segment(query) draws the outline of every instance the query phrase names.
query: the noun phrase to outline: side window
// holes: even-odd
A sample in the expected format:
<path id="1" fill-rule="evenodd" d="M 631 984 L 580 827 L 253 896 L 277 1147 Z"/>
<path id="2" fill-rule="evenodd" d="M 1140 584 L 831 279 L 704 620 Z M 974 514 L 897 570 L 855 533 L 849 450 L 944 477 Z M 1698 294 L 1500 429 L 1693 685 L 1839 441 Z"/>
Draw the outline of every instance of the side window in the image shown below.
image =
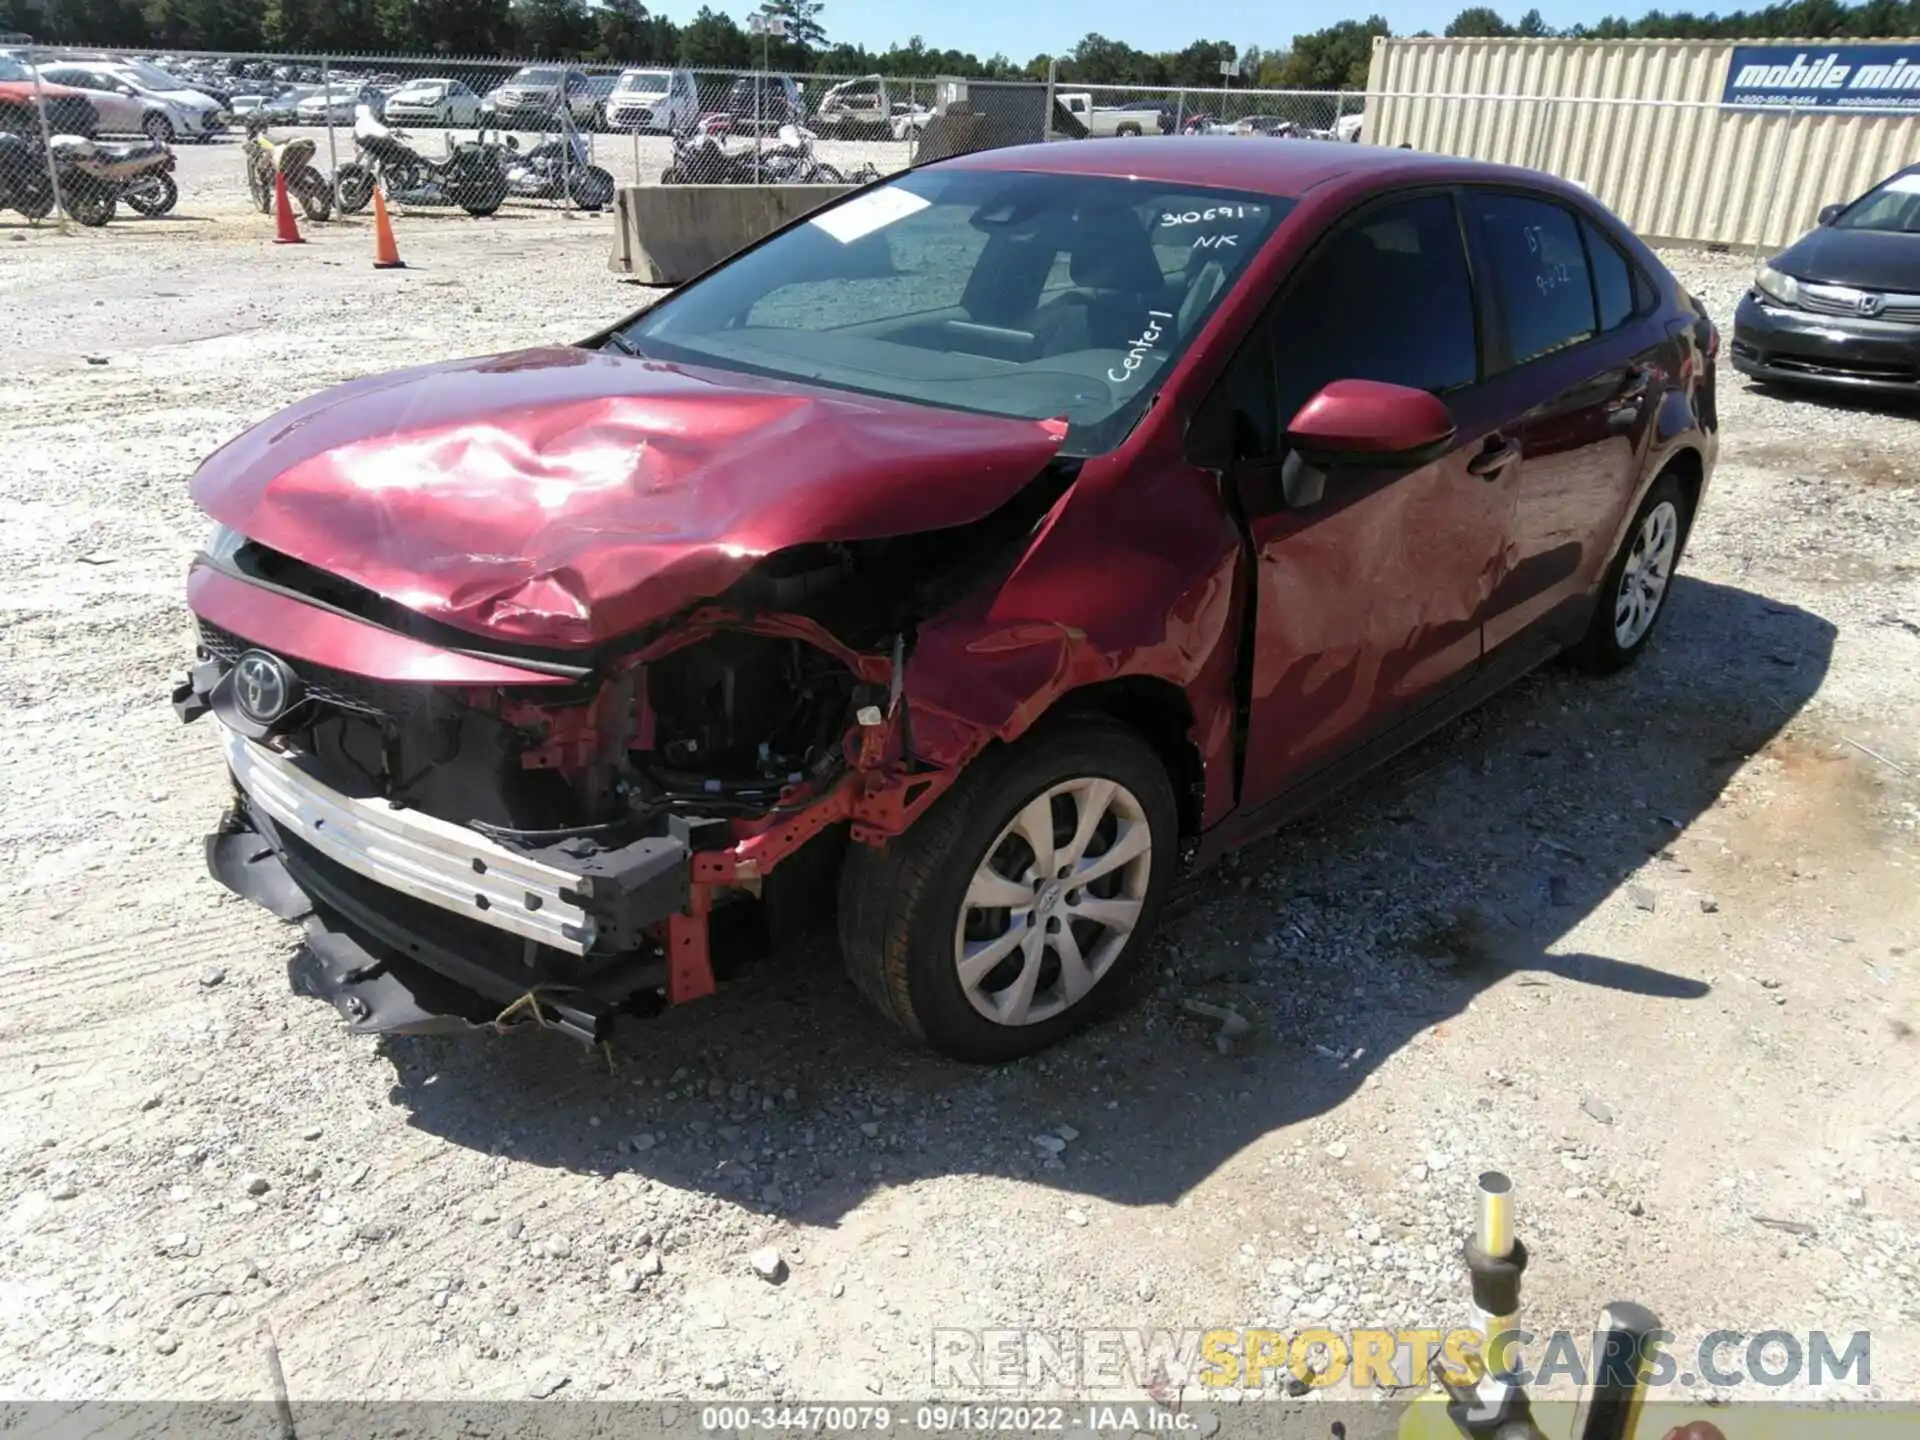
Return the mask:
<path id="1" fill-rule="evenodd" d="M 1629 320 L 1639 309 L 1631 264 L 1615 244 L 1597 227 L 1582 217 L 1581 226 L 1585 239 L 1599 313 L 1598 318 L 1600 331 L 1610 331 Z"/>
<path id="2" fill-rule="evenodd" d="M 1495 309 L 1504 325 L 1509 364 L 1517 365 L 1591 337 L 1596 331 L 1593 289 L 1576 220 L 1568 211 L 1547 201 L 1494 192 L 1471 192 L 1468 201 L 1485 260 Z"/>
<path id="3" fill-rule="evenodd" d="M 1472 287 L 1453 202 L 1447 195 L 1428 195 L 1376 207 L 1334 232 L 1291 278 L 1271 322 L 1278 373 L 1278 413 L 1283 426 L 1322 386 L 1336 379 L 1371 379 L 1442 393 L 1476 383 L 1479 369 Z"/>

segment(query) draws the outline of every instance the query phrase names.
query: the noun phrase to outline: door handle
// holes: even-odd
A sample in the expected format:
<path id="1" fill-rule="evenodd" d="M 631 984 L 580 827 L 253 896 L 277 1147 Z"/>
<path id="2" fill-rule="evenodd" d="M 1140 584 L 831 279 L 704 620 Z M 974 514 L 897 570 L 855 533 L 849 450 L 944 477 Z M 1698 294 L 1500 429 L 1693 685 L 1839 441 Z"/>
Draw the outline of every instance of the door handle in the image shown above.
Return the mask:
<path id="1" fill-rule="evenodd" d="M 1521 457 L 1521 449 L 1518 443 L 1512 440 L 1501 441 L 1496 437 L 1491 437 L 1482 451 L 1467 462 L 1467 468 L 1470 473 L 1490 481 L 1496 479 L 1507 466 Z"/>
<path id="2" fill-rule="evenodd" d="M 1638 405 L 1652 387 L 1656 372 L 1651 366 L 1636 366 L 1629 369 L 1624 383 L 1609 406 L 1610 410 L 1619 410 Z"/>

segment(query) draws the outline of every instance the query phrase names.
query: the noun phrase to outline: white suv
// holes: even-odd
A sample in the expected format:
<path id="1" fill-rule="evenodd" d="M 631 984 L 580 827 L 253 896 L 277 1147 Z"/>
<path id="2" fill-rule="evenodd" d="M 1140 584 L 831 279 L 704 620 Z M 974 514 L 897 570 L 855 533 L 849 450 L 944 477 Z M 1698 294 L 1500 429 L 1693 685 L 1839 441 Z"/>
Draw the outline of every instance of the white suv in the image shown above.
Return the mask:
<path id="1" fill-rule="evenodd" d="M 652 133 L 681 134 L 691 131 L 699 117 L 700 109 L 694 77 L 688 70 L 638 69 L 624 70 L 604 104 L 604 121 L 609 130 L 635 130 Z"/>

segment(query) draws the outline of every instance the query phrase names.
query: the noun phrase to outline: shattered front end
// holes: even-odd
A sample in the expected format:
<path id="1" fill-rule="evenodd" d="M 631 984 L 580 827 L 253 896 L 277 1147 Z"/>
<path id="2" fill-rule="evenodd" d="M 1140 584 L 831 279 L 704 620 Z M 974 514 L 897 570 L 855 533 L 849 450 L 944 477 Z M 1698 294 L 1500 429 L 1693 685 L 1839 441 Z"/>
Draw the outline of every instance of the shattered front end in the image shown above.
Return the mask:
<path id="1" fill-rule="evenodd" d="M 839 836 L 896 834 L 945 787 L 940 772 L 921 773 L 905 754 L 898 647 L 856 652 L 805 617 L 715 606 L 692 612 L 636 648 L 576 664 L 425 641 L 260 582 L 269 575 L 323 589 L 302 567 L 246 542 L 221 564 L 202 557 L 189 584 L 200 637 L 198 663 L 176 683 L 174 707 L 184 721 L 214 714 L 234 789 L 233 805 L 206 844 L 211 873 L 231 890 L 305 927 L 305 944 L 289 966 L 294 989 L 333 1003 L 354 1030 L 428 1033 L 536 1022 L 598 1044 L 621 1014 L 699 998 L 716 988 L 709 929 L 716 914 L 795 907 L 827 888 Z"/>

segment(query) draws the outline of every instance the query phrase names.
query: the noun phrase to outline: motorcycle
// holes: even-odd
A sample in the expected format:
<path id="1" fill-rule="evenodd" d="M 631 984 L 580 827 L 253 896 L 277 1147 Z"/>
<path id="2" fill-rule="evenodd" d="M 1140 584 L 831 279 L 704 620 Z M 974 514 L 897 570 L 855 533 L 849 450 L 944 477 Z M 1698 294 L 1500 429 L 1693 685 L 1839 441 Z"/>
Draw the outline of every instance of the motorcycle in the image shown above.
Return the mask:
<path id="1" fill-rule="evenodd" d="M 567 116 L 561 137 L 540 143 L 521 155 L 516 137 L 506 136 L 504 143 L 510 155 L 506 162 L 507 193 L 517 198 L 551 200 L 563 199 L 582 210 L 602 210 L 613 202 L 615 183 L 609 171 L 592 164 L 589 148 Z"/>
<path id="2" fill-rule="evenodd" d="M 50 141 L 62 206 L 73 220 L 88 227 L 104 226 L 113 218 L 118 201 L 124 199 L 135 212 L 151 217 L 168 213 L 178 200 L 177 187 L 171 175 L 175 162 L 171 148 L 161 141 L 111 145 L 72 135 L 55 135 Z"/>
<path id="3" fill-rule="evenodd" d="M 246 117 L 243 156 L 250 195 L 263 215 L 273 211 L 276 170 L 285 174 L 290 195 L 296 199 L 309 219 L 323 222 L 333 213 L 333 187 L 312 163 L 317 143 L 309 137 L 277 142 L 268 134 L 268 120 L 256 112 Z"/>
<path id="4" fill-rule="evenodd" d="M 55 198 L 45 149 L 36 138 L 10 132 L 0 132 L 0 209 L 12 208 L 30 220 L 44 219 L 55 210 Z"/>
<path id="5" fill-rule="evenodd" d="M 845 184 L 847 178 L 833 166 L 817 161 L 813 151 L 814 135 L 790 123 L 781 126 L 769 143 L 748 137 L 729 139 L 727 117 L 713 115 L 702 120 L 690 136 L 675 136 L 673 164 L 661 175 L 662 184 Z"/>
<path id="6" fill-rule="evenodd" d="M 337 179 L 342 212 L 355 214 L 370 205 L 376 184 L 383 184 L 389 200 L 413 206 L 457 206 L 473 216 L 493 215 L 509 192 L 503 146 L 488 141 L 452 142 L 446 160 L 430 161 L 411 148 L 405 131 L 388 127 L 365 105 L 357 106 L 354 134 L 360 161 L 342 166 Z"/>

